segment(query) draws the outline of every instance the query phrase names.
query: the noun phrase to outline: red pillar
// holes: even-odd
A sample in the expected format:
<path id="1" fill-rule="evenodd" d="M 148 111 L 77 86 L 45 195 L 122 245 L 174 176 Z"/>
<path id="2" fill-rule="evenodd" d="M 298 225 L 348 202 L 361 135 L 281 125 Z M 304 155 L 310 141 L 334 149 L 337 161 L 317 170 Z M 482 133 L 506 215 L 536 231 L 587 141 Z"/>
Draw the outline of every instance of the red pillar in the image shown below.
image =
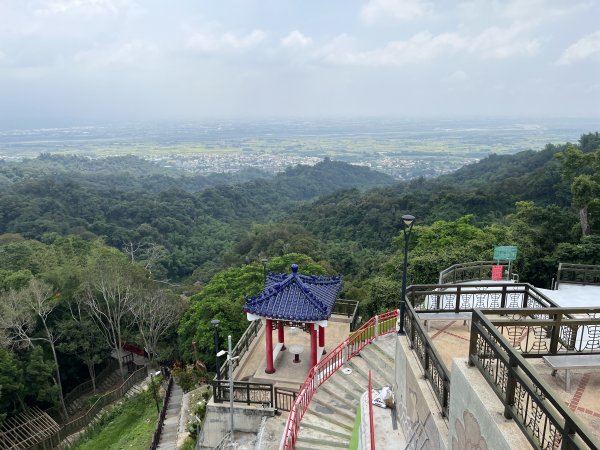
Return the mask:
<path id="1" fill-rule="evenodd" d="M 310 324 L 311 346 L 311 366 L 315 366 L 317 363 L 317 331 L 314 323 Z"/>
<path id="2" fill-rule="evenodd" d="M 271 374 L 275 372 L 273 361 L 273 353 L 272 330 L 272 320 L 268 319 L 266 320 L 265 329 L 266 351 L 266 367 L 265 371 L 267 374 Z"/>
<path id="3" fill-rule="evenodd" d="M 278 342 L 282 344 L 282 348 L 281 349 L 282 351 L 286 349 L 285 345 L 284 344 L 284 326 L 282 321 L 278 321 Z"/>
<path id="4" fill-rule="evenodd" d="M 323 354 L 327 353 L 326 352 L 324 349 L 325 345 L 325 327 L 319 326 L 319 347 L 322 348 L 323 348 Z"/>

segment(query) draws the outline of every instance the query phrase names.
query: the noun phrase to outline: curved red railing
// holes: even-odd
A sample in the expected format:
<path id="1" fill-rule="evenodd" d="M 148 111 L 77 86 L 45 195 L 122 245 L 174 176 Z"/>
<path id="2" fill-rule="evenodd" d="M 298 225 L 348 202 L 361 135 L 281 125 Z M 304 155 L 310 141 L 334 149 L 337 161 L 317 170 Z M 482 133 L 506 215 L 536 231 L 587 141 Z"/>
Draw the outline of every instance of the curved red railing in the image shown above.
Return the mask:
<path id="1" fill-rule="evenodd" d="M 279 450 L 293 450 L 297 441 L 300 423 L 304 414 L 308 408 L 314 394 L 320 386 L 338 370 L 347 361 L 355 356 L 378 336 L 396 332 L 396 319 L 399 315 L 399 310 L 393 310 L 371 318 L 348 338 L 327 354 L 318 364 L 311 368 L 291 408 Z"/>

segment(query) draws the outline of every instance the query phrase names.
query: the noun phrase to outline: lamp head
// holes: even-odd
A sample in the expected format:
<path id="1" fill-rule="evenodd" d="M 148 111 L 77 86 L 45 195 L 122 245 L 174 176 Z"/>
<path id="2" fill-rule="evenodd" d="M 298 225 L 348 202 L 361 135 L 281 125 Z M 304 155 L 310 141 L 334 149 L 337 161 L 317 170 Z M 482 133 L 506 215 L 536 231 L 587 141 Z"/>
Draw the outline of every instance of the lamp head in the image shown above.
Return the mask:
<path id="1" fill-rule="evenodd" d="M 220 351 L 216 354 L 217 357 L 221 357 L 225 355 L 228 352 L 224 350 L 222 350 Z"/>
<path id="2" fill-rule="evenodd" d="M 212 321 L 211 319 L 211 323 L 216 329 L 219 326 L 220 322 L 221 321 L 217 319 L 213 319 Z"/>
<path id="3" fill-rule="evenodd" d="M 402 223 L 402 227 L 405 229 L 410 229 L 414 223 L 415 219 L 416 218 L 412 215 L 408 214 L 401 216 Z"/>

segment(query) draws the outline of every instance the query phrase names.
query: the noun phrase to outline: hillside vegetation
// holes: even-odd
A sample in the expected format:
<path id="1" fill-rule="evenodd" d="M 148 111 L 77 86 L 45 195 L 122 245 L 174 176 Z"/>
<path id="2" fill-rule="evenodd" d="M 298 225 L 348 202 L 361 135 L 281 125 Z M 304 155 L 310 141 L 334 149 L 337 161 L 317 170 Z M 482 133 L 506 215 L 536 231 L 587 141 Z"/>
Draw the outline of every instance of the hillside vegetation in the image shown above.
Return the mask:
<path id="1" fill-rule="evenodd" d="M 600 135 L 584 135 L 577 144 L 549 145 L 542 151 L 490 157 L 444 177 L 395 184 L 391 178 L 364 168 L 327 160 L 313 167 L 297 166 L 275 176 L 238 182 L 228 177 L 204 179 L 153 165 L 135 158 L 96 160 L 45 155 L 22 163 L 0 163 L 0 421 L 33 405 L 64 411 L 61 395 L 102 368 L 110 350 L 127 341 L 149 348 L 158 360 L 203 360 L 209 368 L 214 364 L 210 320 L 221 319 L 221 331 L 237 340 L 248 324 L 241 308 L 245 295 L 255 295 L 262 287 L 263 268 L 260 260 L 268 257 L 267 269 L 282 272 L 294 261 L 300 264 L 302 273 L 343 274 L 343 298 L 359 299 L 362 318 L 398 306 L 403 250 L 399 227 L 400 217 L 408 211 L 417 217 L 410 249 L 409 283 L 436 283 L 439 271 L 458 262 L 490 259 L 495 245 L 518 245 L 519 253 L 515 268 L 522 280 L 547 288 L 559 262 L 600 264 Z M 96 311 L 103 302 L 115 306 L 117 299 L 106 295 L 107 282 L 126 295 L 127 303 L 115 320 L 120 336 L 108 334 L 105 321 Z M 161 325 L 152 320 L 157 317 L 170 319 Z M 197 355 L 191 348 L 197 342 Z"/>

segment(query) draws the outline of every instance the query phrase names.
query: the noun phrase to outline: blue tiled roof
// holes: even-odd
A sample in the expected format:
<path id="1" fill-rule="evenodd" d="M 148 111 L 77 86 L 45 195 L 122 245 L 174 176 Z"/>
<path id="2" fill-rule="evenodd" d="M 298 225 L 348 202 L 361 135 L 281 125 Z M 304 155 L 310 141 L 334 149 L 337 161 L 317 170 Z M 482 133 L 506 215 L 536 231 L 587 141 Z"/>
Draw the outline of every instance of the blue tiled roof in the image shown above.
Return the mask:
<path id="1" fill-rule="evenodd" d="M 277 274 L 269 272 L 267 278 L 265 290 L 259 295 L 254 297 L 247 297 L 242 311 L 270 319 L 298 321 L 316 321 L 325 320 L 330 317 L 335 301 L 340 290 L 342 281 L 340 276 L 330 277 L 298 275 L 298 265 L 292 264 L 292 274 Z"/>

